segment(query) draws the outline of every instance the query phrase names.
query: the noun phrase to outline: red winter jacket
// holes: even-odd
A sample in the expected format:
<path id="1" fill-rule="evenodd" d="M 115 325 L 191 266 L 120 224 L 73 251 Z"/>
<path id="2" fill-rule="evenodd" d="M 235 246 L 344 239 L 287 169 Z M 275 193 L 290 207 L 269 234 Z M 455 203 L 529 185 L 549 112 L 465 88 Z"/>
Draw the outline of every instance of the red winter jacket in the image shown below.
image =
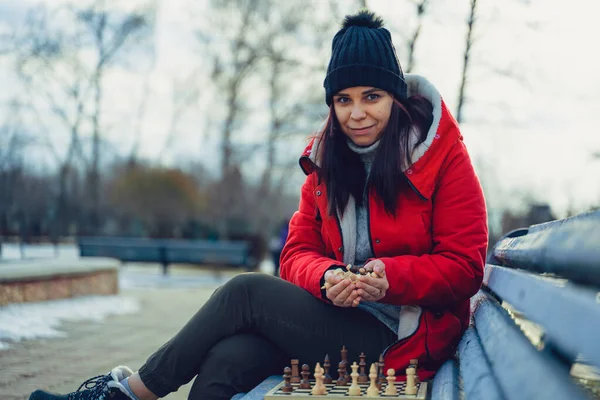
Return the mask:
<path id="1" fill-rule="evenodd" d="M 404 171 L 408 183 L 402 182 L 395 219 L 387 214 L 382 203 L 371 194 L 368 205 L 371 243 L 374 256 L 385 263 L 390 288 L 381 302 L 403 306 L 400 317 L 400 336 L 398 341 L 384 351 L 385 369 L 394 368 L 398 375 L 403 375 L 411 359 L 418 359 L 421 380 L 432 377 L 441 364 L 453 354 L 459 339 L 469 323 L 469 300 L 478 290 L 482 281 L 487 242 L 487 223 L 485 203 L 481 187 L 464 144 L 456 121 L 450 114 L 439 93 L 431 83 L 419 76 L 407 74 L 406 78 L 409 88 L 409 95 L 421 94 L 433 104 L 433 123 L 424 142 L 413 151 L 413 164 Z M 311 151 L 318 137 L 310 143 L 299 162 L 308 177 L 302 187 L 299 208 L 290 221 L 289 235 L 281 257 L 281 277 L 301 287 L 323 300 L 320 288 L 323 273 L 334 265 L 344 266 L 344 243 L 348 235 L 355 235 L 356 221 L 350 221 L 350 229 L 343 233 L 346 222 L 328 214 L 327 191 L 323 183 L 318 184 L 316 170 L 319 164 L 318 155 Z"/>

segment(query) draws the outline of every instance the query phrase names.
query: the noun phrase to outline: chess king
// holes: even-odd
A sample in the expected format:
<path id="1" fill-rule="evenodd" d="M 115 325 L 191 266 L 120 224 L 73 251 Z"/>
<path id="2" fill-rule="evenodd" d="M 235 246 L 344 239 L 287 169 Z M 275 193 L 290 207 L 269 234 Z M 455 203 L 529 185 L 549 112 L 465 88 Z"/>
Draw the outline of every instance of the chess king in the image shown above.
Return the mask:
<path id="1" fill-rule="evenodd" d="M 477 292 L 481 284 L 487 243 L 486 209 L 482 191 L 457 125 L 434 85 L 421 76 L 403 74 L 390 35 L 380 18 L 367 11 L 348 16 L 335 36 L 324 85 L 329 114 L 320 131 L 315 134 L 299 160 L 306 179 L 301 189 L 299 207 L 290 220 L 288 237 L 281 256 L 281 279 L 261 273 L 239 274 L 217 289 L 172 339 L 152 353 L 136 373 L 123 365 L 83 382 L 79 390 L 64 396 L 37 389 L 29 400 L 153 400 L 167 395 L 193 379 L 189 399 L 228 400 L 238 392 L 247 392 L 271 374 L 279 374 L 292 357 L 312 366 L 322 361 L 323 355 L 345 344 L 349 350 L 348 360 L 357 360 L 362 350 L 373 364 L 382 353 L 385 370 L 394 369 L 398 380 L 406 379 L 405 370 L 411 359 L 418 359 L 420 380 L 430 378 L 452 353 L 469 320 L 469 298 Z M 350 264 L 370 272 L 351 280 L 333 271 Z M 119 338 L 109 338 L 103 362 L 119 363 L 118 346 L 108 347 Z M 331 358 L 331 365 L 338 365 L 339 359 Z M 86 349 L 75 349 L 84 357 Z"/>

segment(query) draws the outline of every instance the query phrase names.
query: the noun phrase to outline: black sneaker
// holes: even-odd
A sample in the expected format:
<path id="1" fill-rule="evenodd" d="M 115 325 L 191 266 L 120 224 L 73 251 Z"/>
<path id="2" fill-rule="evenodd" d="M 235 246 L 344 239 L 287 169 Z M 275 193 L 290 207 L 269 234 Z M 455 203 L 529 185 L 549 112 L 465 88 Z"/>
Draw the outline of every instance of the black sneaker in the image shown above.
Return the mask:
<path id="1" fill-rule="evenodd" d="M 106 375 L 102 375 L 94 377 L 83 382 L 75 392 L 63 395 L 37 390 L 30 395 L 29 400 L 134 400 L 129 394 L 125 387 L 119 382 L 134 373 L 127 367 L 123 366 L 119 366 L 112 369 L 110 373 Z"/>

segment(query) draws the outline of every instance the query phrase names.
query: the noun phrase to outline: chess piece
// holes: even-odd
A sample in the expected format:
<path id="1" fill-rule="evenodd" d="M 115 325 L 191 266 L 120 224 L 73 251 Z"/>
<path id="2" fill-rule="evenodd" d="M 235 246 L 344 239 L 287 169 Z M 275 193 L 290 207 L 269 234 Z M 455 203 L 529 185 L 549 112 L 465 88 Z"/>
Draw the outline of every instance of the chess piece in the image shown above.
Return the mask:
<path id="1" fill-rule="evenodd" d="M 410 362 L 409 367 L 411 367 L 415 369 L 415 384 L 419 384 L 420 382 L 418 374 L 418 359 L 411 359 Z"/>
<path id="2" fill-rule="evenodd" d="M 352 384 L 348 390 L 348 395 L 353 396 L 360 396 L 361 392 L 361 388 L 358 384 L 358 379 L 359 375 L 358 371 L 359 365 L 357 365 L 355 361 L 351 367 L 352 371 L 351 376 L 352 380 Z"/>
<path id="3" fill-rule="evenodd" d="M 326 395 L 327 393 L 327 389 L 323 383 L 324 377 L 324 369 L 320 367 L 320 363 L 317 363 L 315 369 L 314 375 L 315 379 L 315 384 L 311 391 L 312 395 Z"/>
<path id="4" fill-rule="evenodd" d="M 292 359 L 291 362 L 291 383 L 300 383 L 299 366 L 299 360 L 297 359 Z"/>
<path id="5" fill-rule="evenodd" d="M 324 381 L 323 379 L 324 384 L 332 384 L 333 380 L 330 374 L 329 373 L 330 365 L 331 367 L 330 360 L 328 354 L 326 354 L 323 366 L 324 366 Z"/>
<path id="6" fill-rule="evenodd" d="M 349 382 L 350 378 L 348 370 L 349 365 L 348 363 L 348 359 L 347 357 L 348 351 L 345 346 L 343 346 L 341 352 L 341 358 L 344 363 L 344 370 L 345 374 L 344 379 L 346 382 Z"/>
<path id="7" fill-rule="evenodd" d="M 346 374 L 345 361 L 342 360 L 338 365 L 338 371 L 339 375 L 337 380 L 336 381 L 336 385 L 339 386 L 345 386 L 347 385 L 347 381 L 345 378 Z"/>
<path id="8" fill-rule="evenodd" d="M 363 353 L 360 354 L 359 373 L 358 382 L 361 383 L 368 383 L 369 381 L 368 377 L 366 373 L 366 355 Z"/>
<path id="9" fill-rule="evenodd" d="M 370 380 L 370 384 L 368 388 L 367 387 L 366 395 L 372 397 L 379 397 L 379 389 L 377 386 L 377 363 L 373 363 L 371 366 L 369 376 Z"/>
<path id="10" fill-rule="evenodd" d="M 396 378 L 395 375 L 395 370 L 391 368 L 387 370 L 387 376 L 386 378 L 387 382 L 387 386 L 385 391 L 384 394 L 392 396 L 397 395 L 397 389 L 395 385 Z"/>
<path id="11" fill-rule="evenodd" d="M 302 373 L 301 371 L 302 378 L 301 382 L 299 386 L 300 389 L 310 389 L 311 385 L 309 381 L 310 372 L 309 367 L 307 364 L 303 364 L 302 367 Z"/>
<path id="12" fill-rule="evenodd" d="M 377 386 L 381 389 L 386 381 L 385 377 L 384 362 L 383 355 L 380 355 L 379 361 L 378 364 L 378 373 Z"/>
<path id="13" fill-rule="evenodd" d="M 406 381 L 406 386 L 405 391 L 406 395 L 416 395 L 417 393 L 417 388 L 415 384 L 415 374 L 416 372 L 414 368 L 407 368 L 406 371 L 407 380 Z"/>
<path id="14" fill-rule="evenodd" d="M 345 346 L 343 346 L 341 350 L 341 360 L 347 362 L 347 354 L 348 352 Z"/>
<path id="15" fill-rule="evenodd" d="M 284 370 L 283 378 L 284 380 L 284 384 L 282 388 L 281 387 L 281 391 L 285 393 L 289 393 L 293 392 L 293 387 L 290 382 L 291 378 L 291 368 L 289 367 L 285 367 Z"/>

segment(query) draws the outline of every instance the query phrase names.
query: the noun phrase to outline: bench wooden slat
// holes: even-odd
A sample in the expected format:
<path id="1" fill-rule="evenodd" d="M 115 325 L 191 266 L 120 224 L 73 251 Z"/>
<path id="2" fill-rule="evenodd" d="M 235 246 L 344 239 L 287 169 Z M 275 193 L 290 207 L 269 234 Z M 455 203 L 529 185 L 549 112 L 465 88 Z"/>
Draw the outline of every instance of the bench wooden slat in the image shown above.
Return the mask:
<path id="1" fill-rule="evenodd" d="M 563 282 L 563 286 L 557 286 L 557 282 L 524 272 L 487 264 L 485 269 L 484 284 L 500 297 L 525 314 L 528 318 L 544 327 L 545 337 L 562 354 L 573 361 L 582 353 L 594 365 L 600 367 L 600 346 L 598 345 L 600 336 L 600 308 L 596 291 Z"/>
<path id="2" fill-rule="evenodd" d="M 451 359 L 443 364 L 436 374 L 432 384 L 431 400 L 459 400 L 459 390 L 458 369 L 455 360 Z"/>
<path id="3" fill-rule="evenodd" d="M 540 352 L 532 345 L 514 323 L 504 308 L 494 299 L 481 292 L 473 298 L 475 310 L 474 314 L 478 333 L 481 339 L 481 343 L 505 396 L 511 399 L 568 399 L 572 400 L 588 398 L 581 389 L 569 378 L 569 369 L 545 352 Z"/>
<path id="4" fill-rule="evenodd" d="M 564 220 L 530 227 L 526 235 L 514 237 L 507 237 L 499 241 L 493 251 L 493 258 L 506 266 L 532 270 L 532 271 L 553 273 L 577 282 L 596 285 L 600 288 L 600 210 Z"/>
<path id="5" fill-rule="evenodd" d="M 234 244 L 227 246 L 217 246 L 197 245 L 193 243 L 179 243 L 177 244 L 168 244 L 165 248 L 165 252 L 166 260 L 171 263 L 223 263 L 233 265 L 245 265 L 247 262 L 248 247 L 246 243 Z"/>
<path id="6" fill-rule="evenodd" d="M 106 257 L 115 258 L 124 262 L 132 261 L 147 262 L 161 262 L 163 257 L 161 253 L 160 248 L 148 245 L 140 244 L 133 246 L 125 244 L 114 243 L 108 244 L 91 244 L 80 245 L 80 257 Z"/>
<path id="7" fill-rule="evenodd" d="M 475 328 L 472 326 L 467 329 L 460 342 L 458 347 L 460 371 L 463 381 L 463 390 L 467 399 L 503 400 L 504 398 L 500 387 L 492 371 L 481 344 L 479 336 Z"/>

